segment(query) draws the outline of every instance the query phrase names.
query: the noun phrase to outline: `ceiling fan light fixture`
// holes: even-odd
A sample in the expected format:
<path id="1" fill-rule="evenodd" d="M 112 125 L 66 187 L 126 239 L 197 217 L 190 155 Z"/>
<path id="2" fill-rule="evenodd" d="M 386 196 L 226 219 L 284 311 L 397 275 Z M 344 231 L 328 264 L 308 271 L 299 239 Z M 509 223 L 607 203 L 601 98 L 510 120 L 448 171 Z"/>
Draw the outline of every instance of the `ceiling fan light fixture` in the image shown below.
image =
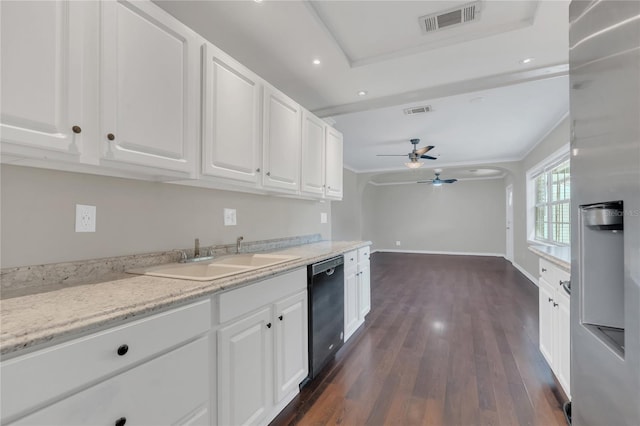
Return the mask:
<path id="1" fill-rule="evenodd" d="M 416 169 L 422 167 L 424 163 L 422 162 L 416 161 L 413 161 L 405 163 L 405 166 L 411 169 Z"/>

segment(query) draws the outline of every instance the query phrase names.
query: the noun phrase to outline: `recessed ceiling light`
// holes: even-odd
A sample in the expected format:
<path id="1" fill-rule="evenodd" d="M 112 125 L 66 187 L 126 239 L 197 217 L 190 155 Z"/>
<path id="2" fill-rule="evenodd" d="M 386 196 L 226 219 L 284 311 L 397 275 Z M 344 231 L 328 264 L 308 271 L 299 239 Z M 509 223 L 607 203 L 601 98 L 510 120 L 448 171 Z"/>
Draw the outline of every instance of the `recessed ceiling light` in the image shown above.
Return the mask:
<path id="1" fill-rule="evenodd" d="M 521 64 L 526 64 L 530 63 L 535 59 L 533 58 L 525 58 L 520 61 Z"/>
<path id="2" fill-rule="evenodd" d="M 320 65 L 321 61 L 320 60 L 316 58 L 317 59 L 313 59 L 312 63 L 315 65 Z"/>
<path id="3" fill-rule="evenodd" d="M 360 96 L 366 96 L 368 92 L 366 91 L 362 90 L 357 93 L 359 97 Z"/>
<path id="4" fill-rule="evenodd" d="M 262 0 L 254 0 L 254 2 L 258 3 L 262 3 L 264 1 Z"/>

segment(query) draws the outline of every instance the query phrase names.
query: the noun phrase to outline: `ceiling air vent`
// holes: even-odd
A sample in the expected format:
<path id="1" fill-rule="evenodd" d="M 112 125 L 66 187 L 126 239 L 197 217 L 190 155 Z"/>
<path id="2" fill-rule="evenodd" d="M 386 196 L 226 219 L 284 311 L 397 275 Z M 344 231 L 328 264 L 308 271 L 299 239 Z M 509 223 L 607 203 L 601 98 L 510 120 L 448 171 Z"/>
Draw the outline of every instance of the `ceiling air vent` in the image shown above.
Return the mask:
<path id="1" fill-rule="evenodd" d="M 454 9 L 450 9 L 432 14 L 423 16 L 419 18 L 419 23 L 422 30 L 423 34 L 429 33 L 449 27 L 474 21 L 479 19 L 480 11 L 480 0 Z"/>
<path id="2" fill-rule="evenodd" d="M 427 106 L 410 107 L 403 110 L 405 115 L 421 114 L 429 112 L 432 110 L 430 105 L 425 105 Z"/>

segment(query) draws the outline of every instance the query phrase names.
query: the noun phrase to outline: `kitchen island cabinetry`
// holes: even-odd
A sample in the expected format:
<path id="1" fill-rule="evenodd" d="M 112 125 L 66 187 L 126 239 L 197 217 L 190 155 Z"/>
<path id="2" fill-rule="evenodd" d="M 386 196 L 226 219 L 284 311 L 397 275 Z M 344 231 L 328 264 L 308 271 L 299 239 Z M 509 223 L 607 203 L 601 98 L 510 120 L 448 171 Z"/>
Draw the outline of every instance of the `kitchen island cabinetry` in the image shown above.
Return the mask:
<path id="1" fill-rule="evenodd" d="M 570 279 L 569 273 L 544 259 L 539 260 L 539 342 L 540 350 L 548 363 L 566 394 L 570 399 L 570 298 L 562 285 Z"/>
<path id="2" fill-rule="evenodd" d="M 118 424 L 120 418 L 142 424 L 210 424 L 210 379 L 209 331 L 211 326 L 211 302 L 207 299 L 196 303 L 23 355 L 1 363 L 2 383 L 2 424 L 31 425 L 61 425 Z"/>
<path id="3" fill-rule="evenodd" d="M 306 269 L 300 269 L 235 290 L 220 294 L 218 298 L 220 307 L 220 327 L 218 331 L 218 422 L 222 425 L 266 424 L 274 418 L 299 391 L 299 385 L 308 374 L 308 362 Z"/>

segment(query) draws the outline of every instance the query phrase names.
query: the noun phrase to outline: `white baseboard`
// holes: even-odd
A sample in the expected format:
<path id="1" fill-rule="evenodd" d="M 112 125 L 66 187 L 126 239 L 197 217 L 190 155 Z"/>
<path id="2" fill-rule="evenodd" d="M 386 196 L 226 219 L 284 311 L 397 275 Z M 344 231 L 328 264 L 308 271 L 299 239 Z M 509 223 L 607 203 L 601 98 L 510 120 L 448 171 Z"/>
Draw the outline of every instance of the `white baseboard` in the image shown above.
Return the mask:
<path id="1" fill-rule="evenodd" d="M 428 254 L 451 255 L 478 256 L 500 257 L 504 257 L 504 254 L 496 253 L 469 252 L 436 251 L 422 250 L 414 250 L 392 249 L 376 249 L 371 253 L 380 252 L 402 253 L 423 254 Z"/>
<path id="2" fill-rule="evenodd" d="M 376 249 L 370 252 L 372 253 L 381 252 L 402 253 L 425 254 L 454 255 L 477 256 L 501 257 L 506 259 L 504 254 L 492 253 L 464 252 L 435 251 L 419 250 L 386 249 Z M 535 285 L 538 286 L 538 280 L 517 263 L 511 261 L 512 265 L 519 271 L 528 279 Z"/>
<path id="3" fill-rule="evenodd" d="M 512 262 L 512 265 L 517 269 L 527 278 L 533 283 L 537 286 L 538 286 L 538 280 L 533 276 L 529 273 L 522 267 L 518 264 L 514 262 Z"/>

